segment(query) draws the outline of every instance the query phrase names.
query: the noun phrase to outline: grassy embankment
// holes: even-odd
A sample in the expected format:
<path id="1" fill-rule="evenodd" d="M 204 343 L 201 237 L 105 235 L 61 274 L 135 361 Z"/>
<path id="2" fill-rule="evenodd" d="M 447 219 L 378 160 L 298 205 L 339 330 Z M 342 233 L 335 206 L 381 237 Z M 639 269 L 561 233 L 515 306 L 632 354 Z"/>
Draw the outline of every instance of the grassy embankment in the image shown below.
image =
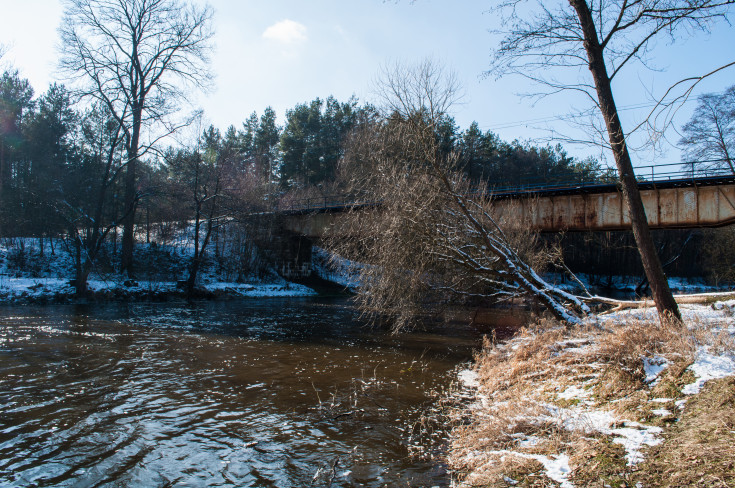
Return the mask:
<path id="1" fill-rule="evenodd" d="M 464 372 L 465 389 L 470 388 L 472 400 L 453 405 L 450 410 L 453 424 L 448 461 L 459 486 L 666 487 L 682 486 L 735 487 L 735 376 L 735 300 L 707 305 L 682 305 L 687 328 L 659 324 L 652 310 L 628 310 L 594 318 L 584 328 L 567 329 L 549 321 L 541 321 L 520 331 L 513 339 L 498 345 L 487 339 L 471 372 Z"/>

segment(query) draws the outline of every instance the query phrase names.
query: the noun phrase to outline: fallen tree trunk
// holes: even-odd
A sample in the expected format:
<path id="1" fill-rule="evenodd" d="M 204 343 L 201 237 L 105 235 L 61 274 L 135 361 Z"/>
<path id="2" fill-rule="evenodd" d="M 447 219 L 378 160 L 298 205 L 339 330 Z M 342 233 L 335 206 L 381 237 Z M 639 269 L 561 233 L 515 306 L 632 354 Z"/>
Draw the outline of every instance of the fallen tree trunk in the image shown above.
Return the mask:
<path id="1" fill-rule="evenodd" d="M 613 306 L 614 307 L 600 314 L 607 314 L 627 309 L 640 308 L 646 308 L 655 306 L 653 299 L 631 300 L 621 300 L 598 296 L 582 298 L 584 301 L 590 304 L 604 304 Z M 683 294 L 673 295 L 677 304 L 705 304 L 718 301 L 730 299 L 735 299 L 735 292 L 715 292 L 711 293 Z"/>

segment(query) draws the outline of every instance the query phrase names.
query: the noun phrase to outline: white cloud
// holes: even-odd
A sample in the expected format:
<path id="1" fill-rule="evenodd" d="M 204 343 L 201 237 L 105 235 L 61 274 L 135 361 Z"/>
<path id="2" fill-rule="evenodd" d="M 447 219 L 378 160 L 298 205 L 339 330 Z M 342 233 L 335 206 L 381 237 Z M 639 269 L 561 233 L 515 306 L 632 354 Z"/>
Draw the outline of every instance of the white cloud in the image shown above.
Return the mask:
<path id="1" fill-rule="evenodd" d="M 262 37 L 268 39 L 284 44 L 294 44 L 306 41 L 307 39 L 307 29 L 303 24 L 287 19 L 274 23 L 263 32 Z"/>

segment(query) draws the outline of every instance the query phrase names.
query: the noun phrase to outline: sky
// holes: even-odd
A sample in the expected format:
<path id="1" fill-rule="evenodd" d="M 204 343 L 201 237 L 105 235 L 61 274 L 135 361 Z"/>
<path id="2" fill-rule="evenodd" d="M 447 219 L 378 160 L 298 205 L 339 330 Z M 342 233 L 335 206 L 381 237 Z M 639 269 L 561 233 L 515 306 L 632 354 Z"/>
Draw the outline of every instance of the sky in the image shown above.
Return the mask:
<path id="1" fill-rule="evenodd" d="M 268 105 L 275 109 L 282 123 L 286 110 L 300 103 L 332 95 L 342 102 L 354 94 L 361 101 L 374 101 L 373 85 L 382 67 L 396 62 L 411 63 L 430 58 L 455 71 L 466 95 L 452 115 L 463 130 L 476 120 L 482 130 L 491 130 L 506 140 L 534 140 L 545 143 L 551 132 L 578 139 L 581 133 L 561 120 L 565 115 L 587 109 L 583 99 L 568 93 L 536 100 L 521 96 L 539 89 L 520 77 L 497 78 L 485 76 L 492 50 L 499 38 L 489 31 L 498 27 L 498 17 L 488 10 L 494 3 L 489 0 L 268 0 L 209 0 L 214 9 L 215 51 L 211 67 L 217 77 L 209 91 L 192 101 L 203 109 L 208 122 L 222 129 L 234 124 L 238 129 L 252 111 L 261 114 Z M 653 58 L 657 71 L 631 70 L 613 87 L 626 127 L 634 126 L 645 110 L 628 108 L 647 104 L 674 82 L 734 60 L 735 28 L 721 23 L 708 35 L 701 34 L 672 46 L 665 39 L 657 43 Z M 10 48 L 1 64 L 13 68 L 30 81 L 37 93 L 45 91 L 51 82 L 61 79 L 55 67 L 59 56 L 58 29 L 63 11 L 62 0 L 0 0 L 0 43 Z M 704 81 L 694 93 L 718 92 L 735 83 L 735 68 Z M 661 153 L 641 152 L 635 156 L 637 165 L 680 161 L 680 152 L 673 146 Z M 565 144 L 572 156 L 600 156 L 598 148 L 582 145 Z M 692 98 L 677 114 L 674 126 L 679 127 L 688 120 L 697 102 Z M 678 137 L 674 132 L 669 137 L 675 143 Z"/>

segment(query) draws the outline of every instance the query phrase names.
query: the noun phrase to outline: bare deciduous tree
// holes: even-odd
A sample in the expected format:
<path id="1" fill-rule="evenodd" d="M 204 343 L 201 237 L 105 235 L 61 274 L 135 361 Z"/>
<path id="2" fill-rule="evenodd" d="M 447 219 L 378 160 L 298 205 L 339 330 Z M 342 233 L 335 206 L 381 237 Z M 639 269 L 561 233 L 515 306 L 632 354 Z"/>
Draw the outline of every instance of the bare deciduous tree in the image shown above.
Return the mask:
<path id="1" fill-rule="evenodd" d="M 97 263 L 97 259 L 108 234 L 119 226 L 121 221 L 117 211 L 111 203 L 113 190 L 124 168 L 122 150 L 122 129 L 106 108 L 95 105 L 82 119 L 81 132 L 85 150 L 78 164 L 69 169 L 67 195 L 58 211 L 69 228 L 69 239 L 73 248 L 75 275 L 74 284 L 77 296 L 85 296 L 88 291 L 87 283 L 89 275 Z"/>
<path id="2" fill-rule="evenodd" d="M 193 87 L 203 88 L 211 77 L 207 68 L 211 47 L 210 40 L 213 34 L 211 27 L 212 10 L 209 6 L 201 7 L 180 0 L 66 0 L 66 9 L 61 28 L 62 49 L 61 68 L 76 85 L 81 95 L 98 101 L 106 107 L 122 129 L 127 156 L 125 183 L 125 202 L 126 210 L 121 261 L 123 270 L 132 273 L 132 259 L 136 193 L 136 169 L 139 159 L 162 134 L 167 134 L 176 128 L 168 117 L 178 110 L 189 89 Z M 151 132 L 146 141 L 144 129 L 156 127 L 163 131 Z"/>
<path id="3" fill-rule="evenodd" d="M 621 122 L 613 93 L 613 83 L 624 69 L 637 62 L 647 64 L 651 44 L 664 35 L 674 39 L 681 34 L 707 29 L 711 22 L 726 15 L 734 0 L 605 0 L 598 2 L 586 0 L 563 0 L 539 3 L 522 0 L 511 0 L 496 7 L 505 17 L 504 39 L 495 53 L 490 72 L 499 75 L 512 73 L 521 75 L 543 84 L 552 92 L 570 90 L 580 93 L 592 102 L 603 118 L 607 146 L 611 151 L 617 166 L 622 193 L 631 216 L 632 228 L 657 309 L 662 317 L 681 318 L 654 246 L 638 189 L 625 130 Z M 570 75 L 566 80 L 557 78 Z M 586 70 L 591 78 L 584 76 Z"/>
<path id="4" fill-rule="evenodd" d="M 529 296 L 541 303 L 556 317 L 570 324 L 576 324 L 588 309 L 579 299 L 545 282 L 526 262 L 512 244 L 513 237 L 502 229 L 502 221 L 492 212 L 490 197 L 484 192 L 473 194 L 468 182 L 457 170 L 457 154 L 442 152 L 437 130 L 439 124 L 458 96 L 458 87 L 453 77 L 433 62 L 428 61 L 412 67 L 399 65 L 385 71 L 378 85 L 378 92 L 384 103 L 383 117 L 352 134 L 342 171 L 359 175 L 353 182 L 353 190 L 367 200 L 381 202 L 374 210 L 362 209 L 342 227 L 335 230 L 334 251 L 362 260 L 359 302 L 364 311 L 390 314 L 396 318 L 396 328 L 402 327 L 423 310 L 427 302 L 461 298 L 483 302 L 499 298 Z"/>
<path id="5" fill-rule="evenodd" d="M 679 143 L 684 147 L 684 156 L 687 161 L 696 161 L 696 166 L 700 169 L 712 169 L 719 170 L 727 168 L 735 175 L 735 85 L 720 94 L 711 93 L 700 96 L 698 105 L 690 121 L 683 128 L 684 135 Z"/>

